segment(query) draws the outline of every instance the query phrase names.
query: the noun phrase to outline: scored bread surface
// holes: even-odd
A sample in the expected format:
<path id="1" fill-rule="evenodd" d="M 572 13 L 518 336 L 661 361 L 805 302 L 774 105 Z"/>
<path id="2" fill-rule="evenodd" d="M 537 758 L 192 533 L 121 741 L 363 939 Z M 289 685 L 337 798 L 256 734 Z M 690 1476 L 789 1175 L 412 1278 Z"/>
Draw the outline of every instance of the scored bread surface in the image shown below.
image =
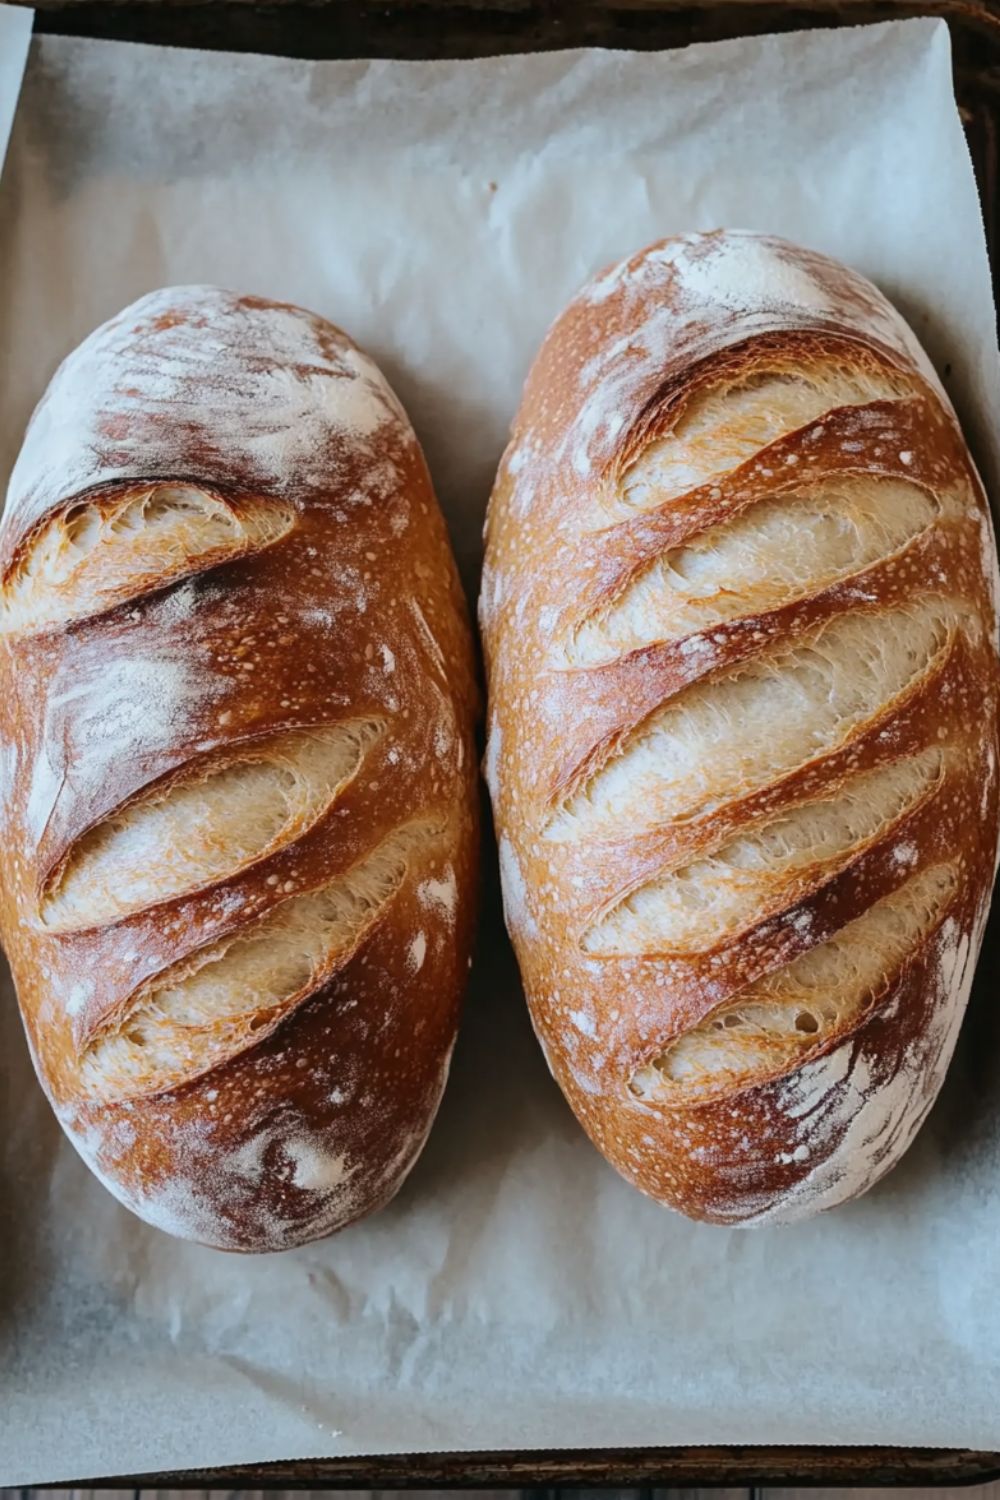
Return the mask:
<path id="1" fill-rule="evenodd" d="M 481 610 L 490 699 L 486 769 L 498 830 L 505 908 L 537 1033 L 554 1074 L 593 1141 L 625 1176 L 649 1194 L 697 1218 L 732 1223 L 794 1220 L 862 1193 L 902 1155 L 934 1100 L 956 1040 L 982 933 L 996 864 L 998 700 L 996 556 L 986 500 L 945 394 L 910 329 L 871 283 L 832 260 L 764 235 L 723 231 L 663 241 L 595 278 L 556 321 L 533 366 L 490 502 Z"/>
<path id="2" fill-rule="evenodd" d="M 0 538 L 0 655 L 5 848 L 2 929 L 36 1066 L 59 1118 L 82 1156 L 123 1202 L 160 1228 L 226 1249 L 278 1250 L 328 1233 L 388 1201 L 419 1154 L 445 1083 L 470 950 L 475 868 L 474 682 L 469 633 L 447 537 L 416 437 L 378 367 L 339 330 L 304 310 L 205 286 L 154 292 L 96 331 L 60 368 L 35 414 L 13 475 Z"/>

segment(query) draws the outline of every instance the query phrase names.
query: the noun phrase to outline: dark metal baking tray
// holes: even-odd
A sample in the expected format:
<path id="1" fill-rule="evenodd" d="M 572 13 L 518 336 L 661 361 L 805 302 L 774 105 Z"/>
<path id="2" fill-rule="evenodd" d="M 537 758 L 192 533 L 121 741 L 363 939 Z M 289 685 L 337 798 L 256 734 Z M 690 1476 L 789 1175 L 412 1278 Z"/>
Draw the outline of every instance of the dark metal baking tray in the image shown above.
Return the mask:
<path id="1" fill-rule="evenodd" d="M 998 138 L 1000 134 L 1000 0 L 685 0 L 408 0 L 267 0 L 34 0 L 36 32 L 316 58 L 460 58 L 583 46 L 658 50 L 703 41 L 807 28 L 852 25 L 922 15 L 944 17 L 951 29 L 958 102 L 975 166 L 996 290 L 1000 268 L 1000 194 L 998 190 Z M 876 1447 L 710 1447 L 476 1452 L 280 1462 L 220 1469 L 95 1478 L 89 1483 L 102 1487 L 401 1488 L 567 1486 L 957 1486 L 1000 1478 L 1000 1452 Z M 995 920 L 986 967 L 993 982 L 1000 937 Z"/>

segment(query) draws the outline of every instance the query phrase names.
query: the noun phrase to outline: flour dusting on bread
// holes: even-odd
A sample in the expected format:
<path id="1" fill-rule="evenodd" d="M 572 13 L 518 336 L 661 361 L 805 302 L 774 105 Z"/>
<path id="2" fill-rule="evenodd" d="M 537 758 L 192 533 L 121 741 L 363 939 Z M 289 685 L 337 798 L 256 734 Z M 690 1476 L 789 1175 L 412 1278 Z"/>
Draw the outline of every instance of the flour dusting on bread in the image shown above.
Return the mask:
<path id="1" fill-rule="evenodd" d="M 409 431 L 406 416 L 377 366 L 338 330 L 314 315 L 293 307 L 235 295 L 215 287 L 192 286 L 153 292 L 91 334 L 57 371 L 32 420 L 10 482 L 10 505 L 20 512 L 18 532 L 47 509 L 97 485 L 148 476 L 157 480 L 173 474 L 214 483 L 224 476 L 234 487 L 271 493 L 326 489 L 361 448 L 370 456 L 370 467 L 392 460 L 399 430 Z M 389 440 L 380 451 L 374 440 L 387 428 Z"/>
<path id="2" fill-rule="evenodd" d="M 241 1251 L 281 1250 L 342 1228 L 395 1194 L 430 1130 L 447 1072 L 470 951 L 477 812 L 472 730 L 476 699 L 471 646 L 447 535 L 412 428 L 377 366 L 338 329 L 306 310 L 206 286 L 154 292 L 104 325 L 64 362 L 39 405 L 14 472 L 0 536 L 0 742 L 11 747 L 4 760 L 4 892 L 0 921 L 37 1070 L 69 1139 L 120 1200 L 149 1222 L 185 1238 Z"/>
<path id="3" fill-rule="evenodd" d="M 547 335 L 529 376 L 489 507 L 481 613 L 491 701 L 486 770 L 495 813 L 506 916 L 545 1056 L 588 1133 L 616 1167 L 647 1193 L 697 1218 L 733 1224 L 799 1218 L 859 1195 L 900 1158 L 934 1099 L 961 1020 L 998 850 L 997 567 L 982 488 L 941 385 L 909 327 L 870 281 L 829 258 L 766 235 L 721 231 L 666 240 L 603 272 L 575 298 Z"/>

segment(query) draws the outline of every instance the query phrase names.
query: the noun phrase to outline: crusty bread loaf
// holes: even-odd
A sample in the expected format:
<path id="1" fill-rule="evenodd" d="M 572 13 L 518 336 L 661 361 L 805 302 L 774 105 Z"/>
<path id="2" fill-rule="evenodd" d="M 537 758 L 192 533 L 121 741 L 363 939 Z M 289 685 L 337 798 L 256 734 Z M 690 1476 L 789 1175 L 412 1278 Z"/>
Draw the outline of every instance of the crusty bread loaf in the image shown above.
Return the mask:
<path id="1" fill-rule="evenodd" d="M 375 365 L 341 331 L 301 309 L 208 288 L 177 288 L 148 295 L 91 336 L 60 368 L 34 416 L 14 473 L 0 538 L 0 736 L 3 760 L 3 934 L 39 1076 L 69 1137 L 92 1168 L 135 1213 L 181 1236 L 240 1251 L 281 1249 L 331 1232 L 388 1201 L 419 1154 L 444 1087 L 470 951 L 476 844 L 473 659 L 458 581 L 420 448 L 404 413 Z"/>
<path id="2" fill-rule="evenodd" d="M 997 852 L 997 609 L 995 552 L 985 499 L 944 391 L 908 327 L 870 282 L 831 260 L 769 237 L 724 232 L 668 240 L 605 272 L 584 289 L 550 331 L 530 375 L 490 505 L 481 609 L 490 687 L 487 771 L 498 828 L 506 911 L 537 1032 L 553 1072 L 590 1136 L 618 1170 L 648 1194 L 697 1218 L 728 1223 L 794 1220 L 862 1193 L 902 1155 L 933 1101 L 957 1037 L 987 909 Z"/>

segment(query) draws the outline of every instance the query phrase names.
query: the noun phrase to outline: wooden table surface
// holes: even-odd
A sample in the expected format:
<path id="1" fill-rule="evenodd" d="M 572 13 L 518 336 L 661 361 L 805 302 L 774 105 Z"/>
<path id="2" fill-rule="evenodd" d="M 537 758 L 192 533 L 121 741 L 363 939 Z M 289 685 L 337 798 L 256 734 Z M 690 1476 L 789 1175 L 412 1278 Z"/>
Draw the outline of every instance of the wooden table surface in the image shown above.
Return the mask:
<path id="1" fill-rule="evenodd" d="M 600 1500 L 662 1500 L 669 1496 L 687 1500 L 828 1500 L 832 1497 L 850 1497 L 854 1500 L 879 1500 L 888 1492 L 883 1489 L 790 1489 L 751 1488 L 739 1489 L 661 1489 L 649 1487 L 632 1489 L 610 1488 L 540 1488 L 522 1491 L 509 1489 L 429 1490 L 418 1493 L 447 1500 L 505 1500 L 522 1495 L 543 1496 L 547 1500 L 585 1500 L 595 1496 Z M 131 1495 L 131 1500 L 258 1500 L 282 1500 L 304 1492 L 299 1490 L 218 1489 L 214 1490 L 102 1489 L 42 1489 L 0 1490 L 0 1500 L 120 1500 Z M 898 1488 L 889 1492 L 906 1500 L 1000 1500 L 1000 1482 L 961 1488 Z M 328 1496 L 332 1500 L 378 1500 L 398 1492 L 387 1490 L 314 1490 L 306 1492 L 312 1497 Z"/>

